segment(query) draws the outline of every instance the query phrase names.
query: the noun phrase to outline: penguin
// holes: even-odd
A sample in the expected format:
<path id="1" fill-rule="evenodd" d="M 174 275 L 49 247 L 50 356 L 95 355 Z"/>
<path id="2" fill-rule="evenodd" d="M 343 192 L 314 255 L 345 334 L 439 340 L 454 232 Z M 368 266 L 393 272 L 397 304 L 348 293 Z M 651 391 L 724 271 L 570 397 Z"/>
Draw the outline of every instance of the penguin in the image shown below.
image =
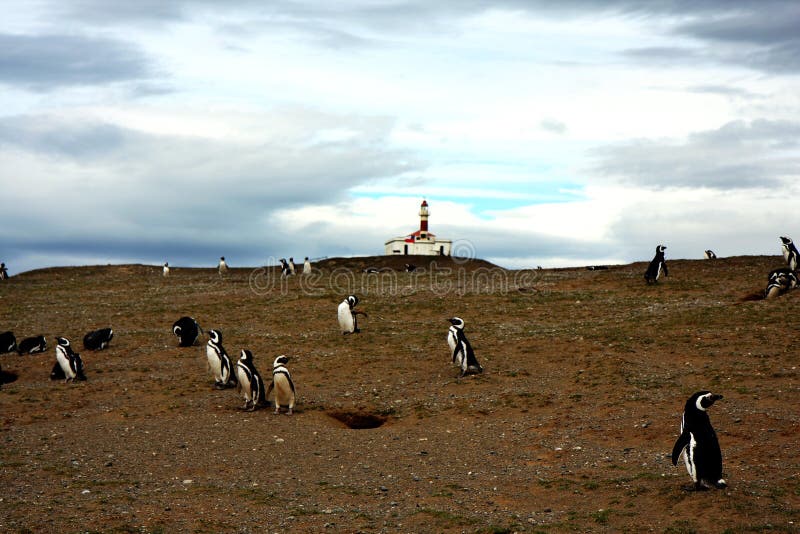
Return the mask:
<path id="1" fill-rule="evenodd" d="M 789 268 L 793 271 L 797 271 L 798 261 L 800 255 L 791 238 L 787 237 L 781 236 L 783 256 L 787 262 Z"/>
<path id="2" fill-rule="evenodd" d="M 464 320 L 458 317 L 454 317 L 448 320 L 453 325 L 449 328 L 447 340 L 451 350 L 452 358 L 452 362 L 461 368 L 460 377 L 470 374 L 478 374 L 483 372 L 482 366 L 478 363 L 471 345 L 466 337 L 464 333 Z"/>
<path id="3" fill-rule="evenodd" d="M 17 350 L 18 354 L 22 355 L 27 354 L 32 354 L 45 352 L 47 348 L 46 336 L 40 335 L 39 336 L 31 337 L 23 339 L 18 345 Z"/>
<path id="4" fill-rule="evenodd" d="M 269 396 L 270 392 L 275 391 L 275 409 L 274 414 L 279 414 L 280 406 L 288 406 L 287 415 L 292 415 L 296 397 L 295 388 L 289 372 L 285 365 L 289 360 L 289 356 L 281 355 L 274 360 L 273 367 L 273 379 L 266 393 L 265 398 Z"/>
<path id="5" fill-rule="evenodd" d="M 194 345 L 202 329 L 195 319 L 191 317 L 185 316 L 175 322 L 172 327 L 173 334 L 179 338 L 179 347 L 188 347 Z"/>
<path id="6" fill-rule="evenodd" d="M 289 276 L 290 275 L 290 271 L 289 266 L 287 262 L 283 257 L 279 261 L 281 265 L 281 278 L 285 278 Z"/>
<path id="7" fill-rule="evenodd" d="M 208 364 L 208 368 L 211 372 L 215 381 L 213 386 L 217 389 L 223 389 L 236 386 L 236 378 L 234 370 L 229 357 L 222 344 L 222 333 L 218 330 L 211 329 L 208 334 L 209 338 L 206 350 Z"/>
<path id="8" fill-rule="evenodd" d="M 235 367 L 237 379 L 237 391 L 243 395 L 245 401 L 243 409 L 253 411 L 260 405 L 267 404 L 263 380 L 256 368 L 253 362 L 253 356 L 251 351 L 242 348 L 241 355 Z"/>
<path id="9" fill-rule="evenodd" d="M 415 265 L 406 263 L 404 267 L 406 272 L 412 272 L 416 271 L 417 267 Z"/>
<path id="10" fill-rule="evenodd" d="M 713 394 L 708 391 L 700 391 L 693 394 L 686 402 L 681 423 L 681 433 L 672 450 L 672 463 L 676 466 L 679 456 L 683 453 L 686 466 L 689 474 L 695 484 L 695 489 L 702 490 L 713 486 L 717 488 L 724 488 L 728 485 L 722 477 L 722 455 L 717 437 L 706 411 L 718 400 L 723 399 L 722 395 Z"/>
<path id="11" fill-rule="evenodd" d="M 716 255 L 711 249 L 704 251 L 705 258 L 711 260 L 717 259 L 717 257 Z"/>
<path id="12" fill-rule="evenodd" d="M 221 256 L 219 262 L 218 267 L 218 271 L 220 275 L 221 276 L 227 273 L 228 269 L 224 256 Z"/>
<path id="13" fill-rule="evenodd" d="M 374 267 L 370 267 L 363 269 L 363 271 L 366 274 L 376 274 L 380 272 L 379 269 L 378 269 Z"/>
<path id="14" fill-rule="evenodd" d="M 56 363 L 51 373 L 51 379 L 59 379 L 64 378 L 66 383 L 72 381 L 78 380 L 82 381 L 86 379 L 83 362 L 79 354 L 74 352 L 71 347 L 70 342 L 67 338 L 57 337 L 56 356 Z"/>
<path id="15" fill-rule="evenodd" d="M 363 315 L 367 317 L 366 313 L 354 309 L 360 300 L 354 295 L 350 295 L 338 305 L 338 314 L 337 312 L 339 325 L 343 335 L 361 332 L 360 331 L 357 324 L 357 315 Z"/>
<path id="16" fill-rule="evenodd" d="M 309 257 L 305 257 L 304 261 L 303 270 L 303 274 L 311 274 L 312 270 L 311 261 L 310 263 Z"/>
<path id="17" fill-rule="evenodd" d="M 163 277 L 168 277 L 170 273 L 170 270 L 168 262 L 165 262 L 163 265 L 163 272 L 162 270 Z"/>
<path id="18" fill-rule="evenodd" d="M 17 348 L 16 339 L 12 331 L 7 331 L 0 334 L 0 354 L 10 352 L 14 352 Z"/>
<path id="19" fill-rule="evenodd" d="M 296 267 L 293 260 L 293 257 L 290 257 L 288 263 L 290 275 L 294 276 L 296 273 Z"/>
<path id="20" fill-rule="evenodd" d="M 88 332 L 83 339 L 83 345 L 86 350 L 102 350 L 108 347 L 113 337 L 113 330 L 110 328 L 104 328 Z"/>
<path id="21" fill-rule="evenodd" d="M 663 271 L 664 276 L 668 276 L 668 270 L 665 261 L 664 252 L 667 247 L 663 245 L 656 246 L 656 253 L 653 259 L 650 263 L 644 275 L 645 279 L 648 284 L 656 283 L 662 272 Z"/>
<path id="22" fill-rule="evenodd" d="M 788 267 L 783 267 L 781 268 L 775 269 L 769 273 L 767 286 L 764 297 L 766 299 L 773 298 L 791 289 L 794 289 L 798 284 L 797 274 Z"/>
<path id="23" fill-rule="evenodd" d="M 8 271 L 5 265 L 5 263 L 0 263 L 0 280 L 4 280 L 9 278 Z"/>

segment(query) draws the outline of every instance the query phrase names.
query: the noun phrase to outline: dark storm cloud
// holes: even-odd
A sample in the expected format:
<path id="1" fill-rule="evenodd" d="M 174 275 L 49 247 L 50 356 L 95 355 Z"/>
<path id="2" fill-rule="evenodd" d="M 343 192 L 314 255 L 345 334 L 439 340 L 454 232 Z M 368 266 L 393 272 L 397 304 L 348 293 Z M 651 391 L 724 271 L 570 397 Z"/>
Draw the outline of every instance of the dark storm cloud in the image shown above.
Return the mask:
<path id="1" fill-rule="evenodd" d="M 732 189 L 770 187 L 800 178 L 800 155 L 797 150 L 800 145 L 800 122 L 758 120 L 750 122 L 738 121 L 729 123 L 718 129 L 694 134 L 682 143 L 666 141 L 642 140 L 598 149 L 594 153 L 599 163 L 592 169 L 596 173 L 625 182 L 653 188 L 688 187 Z"/>
<path id="2" fill-rule="evenodd" d="M 58 87 L 94 85 L 145 78 L 152 74 L 151 66 L 146 57 L 136 46 L 115 39 L 69 35 L 43 35 L 39 36 L 0 34 L 0 83 L 20 85 L 39 91 L 48 91 Z"/>

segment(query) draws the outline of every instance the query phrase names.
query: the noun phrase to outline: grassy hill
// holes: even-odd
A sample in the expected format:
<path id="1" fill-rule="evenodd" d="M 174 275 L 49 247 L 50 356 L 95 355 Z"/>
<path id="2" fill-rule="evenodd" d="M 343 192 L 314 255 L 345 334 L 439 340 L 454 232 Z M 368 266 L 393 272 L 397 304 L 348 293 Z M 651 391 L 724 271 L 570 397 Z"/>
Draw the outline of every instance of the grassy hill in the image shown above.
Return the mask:
<path id="1" fill-rule="evenodd" d="M 0 388 L 0 486 L 0 531 L 235 532 L 570 532 L 591 530 L 677 532 L 798 531 L 800 493 L 798 352 L 794 344 L 800 292 L 760 301 L 768 272 L 784 262 L 776 257 L 731 257 L 714 261 L 669 261 L 670 276 L 652 287 L 643 282 L 644 262 L 597 271 L 582 269 L 507 271 L 485 262 L 401 257 L 337 258 L 321 261 L 314 276 L 281 279 L 276 268 L 234 269 L 223 279 L 212 269 L 175 268 L 166 280 L 159 267 L 138 265 L 51 268 L 28 272 L 0 283 L 0 331 L 13 330 L 19 339 L 45 333 L 52 348 L 38 356 L 0 355 L 3 371 L 16 379 Z M 252 350 L 262 375 L 269 379 L 272 359 L 286 353 L 299 396 L 295 416 L 274 416 L 268 408 L 245 414 L 235 390 L 214 390 L 206 368 L 204 346 L 179 349 L 170 327 L 181 315 L 193 315 L 205 329 L 220 328 L 229 354 L 235 359 L 243 347 Z M 668 455 L 679 432 L 681 410 L 690 394 L 703 388 L 725 395 L 709 412 L 723 450 L 727 491 L 692 492 L 685 468 L 672 466 Z M 461 316 L 485 374 L 459 379 L 446 345 L 447 317 Z M 71 385 L 49 381 L 55 335 L 70 337 L 85 361 L 88 381 Z M 351 291 L 361 298 L 362 334 L 342 337 L 336 323 L 336 305 Z M 79 341 L 88 330 L 108 326 L 116 331 L 110 349 L 100 352 L 83 351 Z M 404 262 L 418 265 L 415 273 L 403 272 Z"/>

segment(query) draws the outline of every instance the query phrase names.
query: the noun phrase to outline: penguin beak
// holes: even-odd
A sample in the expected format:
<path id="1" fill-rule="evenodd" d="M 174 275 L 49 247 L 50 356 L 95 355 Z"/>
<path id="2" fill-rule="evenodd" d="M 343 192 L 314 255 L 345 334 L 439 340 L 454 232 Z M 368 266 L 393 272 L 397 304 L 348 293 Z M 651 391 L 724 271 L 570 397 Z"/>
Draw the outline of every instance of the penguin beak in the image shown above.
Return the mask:
<path id="1" fill-rule="evenodd" d="M 712 401 L 715 402 L 724 398 L 723 395 L 718 394 L 714 394 L 711 398 Z"/>

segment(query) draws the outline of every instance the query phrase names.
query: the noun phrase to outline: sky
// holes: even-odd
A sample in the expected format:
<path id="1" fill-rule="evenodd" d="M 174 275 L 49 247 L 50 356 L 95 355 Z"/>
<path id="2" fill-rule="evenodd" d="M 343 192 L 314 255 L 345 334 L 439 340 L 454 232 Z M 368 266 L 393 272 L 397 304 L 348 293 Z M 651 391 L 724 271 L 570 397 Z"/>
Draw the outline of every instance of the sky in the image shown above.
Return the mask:
<path id="1" fill-rule="evenodd" d="M 430 204 L 430 230 L 459 249 L 509 268 L 581 266 L 649 260 L 662 242 L 669 258 L 700 258 L 709 247 L 719 255 L 780 254 L 780 235 L 800 235 L 800 214 L 795 206 L 800 174 L 800 5 L 799 1 L 667 0 L 657 2 L 624 0 L 412 0 L 328 1 L 195 0 L 112 2 L 104 0 L 0 0 L 0 257 L 12 274 L 45 266 L 120 263 L 214 266 L 223 254 L 232 267 L 262 265 L 283 258 L 383 255 L 385 241 L 418 230 L 421 199 Z"/>

